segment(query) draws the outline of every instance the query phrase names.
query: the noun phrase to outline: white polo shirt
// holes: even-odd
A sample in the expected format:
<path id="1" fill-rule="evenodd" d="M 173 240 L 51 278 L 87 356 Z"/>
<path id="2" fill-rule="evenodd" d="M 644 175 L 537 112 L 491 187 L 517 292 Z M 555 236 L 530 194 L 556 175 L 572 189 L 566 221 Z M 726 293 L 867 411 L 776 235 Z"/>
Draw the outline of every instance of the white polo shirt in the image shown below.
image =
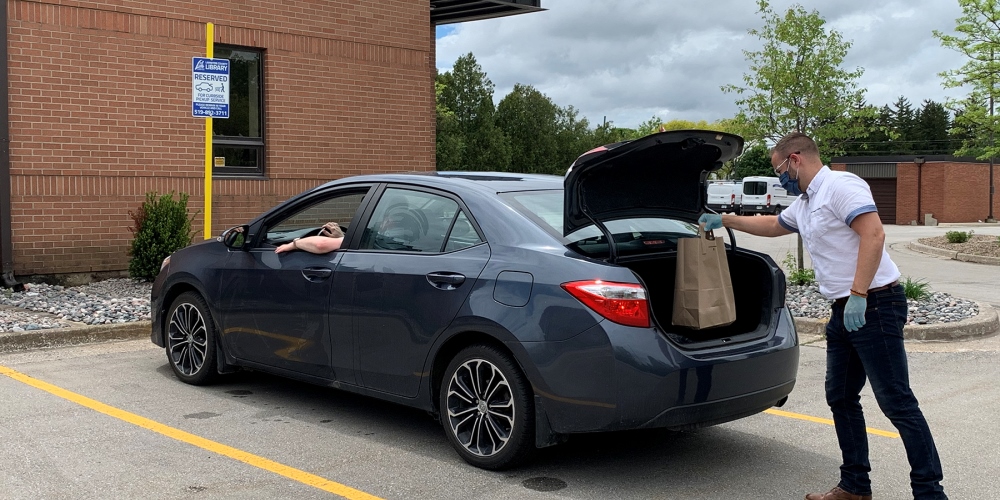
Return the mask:
<path id="1" fill-rule="evenodd" d="M 854 219 L 861 214 L 877 211 L 869 186 L 864 180 L 851 173 L 831 170 L 825 165 L 810 183 L 806 192 L 800 196 L 778 216 L 779 224 L 786 229 L 800 234 L 811 258 L 817 281 L 823 296 L 831 300 L 848 296 L 852 287 L 857 265 L 860 237 L 850 226 Z M 869 289 L 887 285 L 899 279 L 900 273 L 883 246 L 881 260 Z"/>

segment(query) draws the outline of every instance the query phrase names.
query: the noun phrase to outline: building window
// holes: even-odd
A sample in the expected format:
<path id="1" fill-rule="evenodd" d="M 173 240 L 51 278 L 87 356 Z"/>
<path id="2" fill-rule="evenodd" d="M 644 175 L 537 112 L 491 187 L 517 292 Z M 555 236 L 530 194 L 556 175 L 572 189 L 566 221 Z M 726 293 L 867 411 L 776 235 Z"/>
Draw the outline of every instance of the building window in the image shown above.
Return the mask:
<path id="1" fill-rule="evenodd" d="M 258 49 L 220 45 L 215 45 L 213 56 L 230 60 L 230 114 L 228 119 L 213 119 L 213 174 L 223 176 L 264 176 L 264 128 L 263 83 L 263 51 Z"/>

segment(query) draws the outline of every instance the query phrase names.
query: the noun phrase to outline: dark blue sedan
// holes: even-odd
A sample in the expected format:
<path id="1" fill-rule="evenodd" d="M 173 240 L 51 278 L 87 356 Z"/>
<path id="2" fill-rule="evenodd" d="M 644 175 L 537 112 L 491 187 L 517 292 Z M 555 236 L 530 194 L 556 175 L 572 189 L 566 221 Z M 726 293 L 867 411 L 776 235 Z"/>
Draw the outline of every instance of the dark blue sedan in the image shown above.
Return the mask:
<path id="1" fill-rule="evenodd" d="M 523 461 L 537 448 L 559 443 L 572 434 L 642 428 L 690 429 L 742 418 L 783 403 L 795 383 L 799 353 L 794 323 L 784 303 L 785 285 L 783 271 L 766 255 L 732 246 L 727 249 L 738 319 L 728 326 L 696 330 L 671 324 L 678 238 L 697 237 L 696 220 L 704 210 L 707 174 L 740 153 L 744 142 L 737 136 L 705 131 L 673 131 L 601 148 L 581 156 L 564 177 L 499 173 L 384 174 L 344 178 L 305 192 L 220 237 L 179 250 L 166 260 L 153 287 L 153 342 L 165 348 L 171 370 L 185 383 L 200 384 L 243 367 L 373 396 L 427 410 L 438 416 L 449 439 L 463 459 L 481 468 L 502 469 Z M 332 221 L 345 231 L 338 251 L 311 253 L 306 242 Z M 293 250 L 276 254 L 275 249 L 289 242 Z"/>

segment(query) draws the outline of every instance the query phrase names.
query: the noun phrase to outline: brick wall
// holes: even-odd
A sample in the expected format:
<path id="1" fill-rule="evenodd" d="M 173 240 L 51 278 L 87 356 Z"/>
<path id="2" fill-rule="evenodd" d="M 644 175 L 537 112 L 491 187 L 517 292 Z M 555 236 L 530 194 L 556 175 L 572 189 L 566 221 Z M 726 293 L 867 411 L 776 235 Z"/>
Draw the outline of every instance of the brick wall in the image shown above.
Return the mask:
<path id="1" fill-rule="evenodd" d="M 265 49 L 266 180 L 214 179 L 212 233 L 241 222 L 305 189 L 347 175 L 387 171 L 426 171 L 434 169 L 434 38 L 427 0 L 361 0 L 346 2 L 246 0 L 237 7 L 229 0 L 12 1 L 8 2 L 9 36 L 13 257 L 16 275 L 100 272 L 127 269 L 130 219 L 127 212 L 140 206 L 147 191 L 189 193 L 196 240 L 203 236 L 204 168 L 204 120 L 191 117 L 190 57 L 205 55 L 205 22 L 215 22 L 215 42 Z"/>
<path id="2" fill-rule="evenodd" d="M 914 163 L 897 163 L 897 177 L 896 224 L 910 224 L 914 219 L 920 224 L 924 224 L 924 214 L 931 214 L 939 222 L 950 223 L 973 222 L 986 219 L 989 213 L 989 164 L 979 163 L 932 161 L 919 167 Z M 994 167 L 994 183 L 995 189 L 993 211 L 994 217 L 1000 217 L 1000 164 Z M 830 169 L 846 171 L 846 164 L 833 164 Z M 920 191 L 918 199 L 918 183 Z"/>

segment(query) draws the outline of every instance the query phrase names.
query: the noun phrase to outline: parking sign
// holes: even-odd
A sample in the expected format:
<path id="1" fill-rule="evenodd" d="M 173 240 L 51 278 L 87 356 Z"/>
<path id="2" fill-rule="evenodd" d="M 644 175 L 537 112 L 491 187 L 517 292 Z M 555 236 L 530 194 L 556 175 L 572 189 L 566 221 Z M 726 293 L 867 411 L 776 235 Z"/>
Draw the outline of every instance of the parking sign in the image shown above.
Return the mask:
<path id="1" fill-rule="evenodd" d="M 192 57 L 192 115 L 196 117 L 229 118 L 229 95 L 230 63 L 229 59 L 222 59 L 199 57 Z"/>

